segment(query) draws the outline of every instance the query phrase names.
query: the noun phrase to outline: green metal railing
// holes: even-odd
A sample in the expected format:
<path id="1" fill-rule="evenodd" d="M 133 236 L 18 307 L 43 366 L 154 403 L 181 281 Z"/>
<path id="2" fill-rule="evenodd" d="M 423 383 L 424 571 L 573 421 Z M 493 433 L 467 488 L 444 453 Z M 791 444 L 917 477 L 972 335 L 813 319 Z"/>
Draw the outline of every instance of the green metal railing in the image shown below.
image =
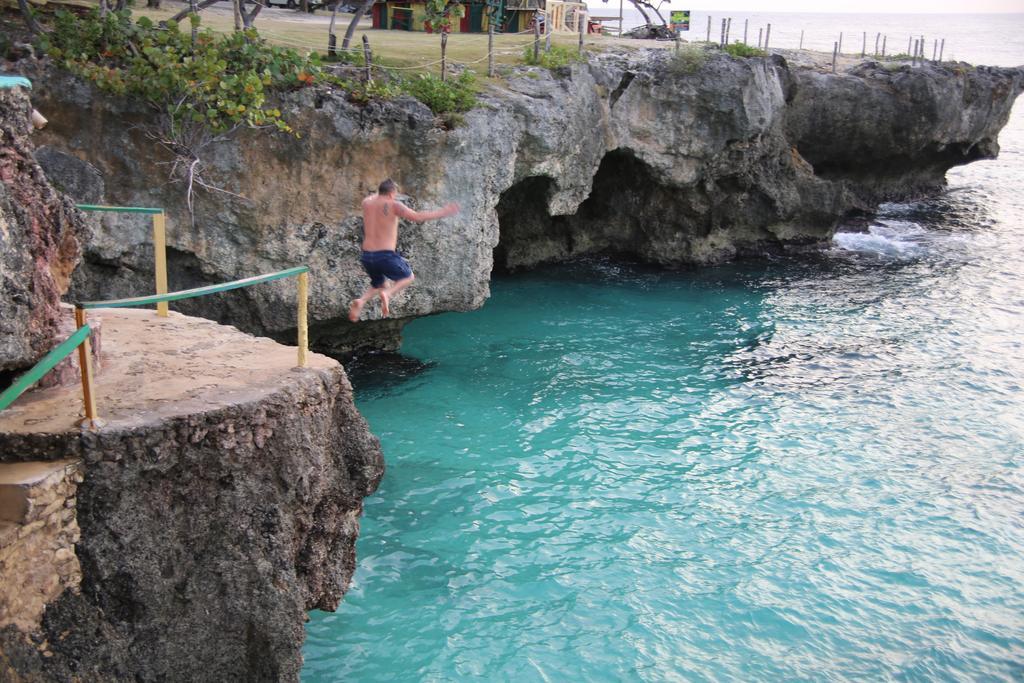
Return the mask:
<path id="1" fill-rule="evenodd" d="M 164 209 L 160 208 L 136 207 L 123 207 L 102 205 L 78 204 L 75 207 L 83 211 L 100 212 L 130 213 L 147 214 L 160 214 L 164 213 Z"/>
<path id="2" fill-rule="evenodd" d="M 78 348 L 87 418 L 94 419 L 89 413 L 91 405 L 94 409 L 91 375 L 91 359 L 88 339 L 93 330 L 86 324 L 82 324 L 77 331 L 47 354 L 28 371 L 22 375 L 8 388 L 0 394 L 0 410 L 6 409 L 28 389 L 74 351 Z"/>
<path id="3" fill-rule="evenodd" d="M 166 306 L 168 302 L 194 298 L 251 286 L 290 277 L 298 277 L 297 333 L 298 337 L 297 364 L 299 368 L 307 365 L 308 346 L 308 266 L 301 266 L 276 272 L 209 286 L 147 296 L 104 301 L 81 301 L 75 303 L 75 313 L 76 323 L 80 328 L 87 328 L 86 311 L 104 308 L 113 308 L 136 307 L 151 305 Z M 97 418 L 95 402 L 91 399 L 91 385 L 84 385 L 87 397 L 86 406 L 86 416 L 96 424 Z"/>
<path id="4" fill-rule="evenodd" d="M 16 87 L 24 87 L 29 89 L 33 88 L 31 82 L 26 78 L 20 76 L 4 75 L 0 75 L 0 89 L 8 89 Z"/>
<path id="5" fill-rule="evenodd" d="M 85 204 L 77 204 L 77 208 L 84 211 L 95 212 L 105 212 L 152 215 L 154 258 L 155 290 L 158 294 L 166 294 L 168 290 L 166 250 L 166 226 L 164 209 L 160 208 L 136 207 L 121 207 Z M 167 317 L 168 309 L 166 301 L 158 304 L 157 312 L 160 317 Z"/>
<path id="6" fill-rule="evenodd" d="M 147 296 L 104 301 L 82 301 L 75 304 L 77 308 L 85 309 L 136 307 L 199 297 L 246 287 L 289 277 L 307 274 L 309 270 L 308 266 L 301 266 L 281 271 L 224 283 L 163 294 Z"/>
<path id="7" fill-rule="evenodd" d="M 0 410 L 5 409 L 52 368 L 77 348 L 79 352 L 85 410 L 88 427 L 95 429 L 103 423 L 98 419 L 93 386 L 89 337 L 92 331 L 86 320 L 86 311 L 102 308 L 117 308 L 156 305 L 158 316 L 165 317 L 169 316 L 168 303 L 223 292 L 290 277 L 298 277 L 298 309 L 297 314 L 298 354 L 297 363 L 299 367 L 306 367 L 308 352 L 308 265 L 215 285 L 168 293 L 166 259 L 165 214 L 163 208 L 135 207 L 120 207 L 99 205 L 79 204 L 77 208 L 84 211 L 152 215 L 153 226 L 156 288 L 156 295 L 104 301 L 81 301 L 75 303 L 75 319 L 78 329 L 74 334 L 51 351 L 33 367 L 0 395 Z"/>

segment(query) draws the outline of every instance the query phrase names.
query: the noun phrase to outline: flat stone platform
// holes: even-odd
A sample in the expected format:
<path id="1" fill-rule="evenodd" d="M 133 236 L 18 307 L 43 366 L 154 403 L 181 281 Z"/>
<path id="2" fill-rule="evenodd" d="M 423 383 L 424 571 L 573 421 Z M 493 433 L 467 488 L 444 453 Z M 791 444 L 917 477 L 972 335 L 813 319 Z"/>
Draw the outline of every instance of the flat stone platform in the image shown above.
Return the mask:
<path id="1" fill-rule="evenodd" d="M 338 367 L 336 360 L 319 354 L 307 353 L 307 369 L 297 368 L 297 349 L 266 338 L 254 337 L 229 326 L 172 312 L 164 319 L 150 309 L 101 309 L 90 312 L 90 319 L 101 318 L 104 330 L 101 371 L 94 379 L 98 416 L 105 423 L 101 430 L 129 428 L 184 415 L 192 415 L 232 405 L 252 402 L 296 382 L 297 374 Z M 28 391 L 0 415 L 0 434 L 60 434 L 79 430 L 84 416 L 81 384 Z"/>

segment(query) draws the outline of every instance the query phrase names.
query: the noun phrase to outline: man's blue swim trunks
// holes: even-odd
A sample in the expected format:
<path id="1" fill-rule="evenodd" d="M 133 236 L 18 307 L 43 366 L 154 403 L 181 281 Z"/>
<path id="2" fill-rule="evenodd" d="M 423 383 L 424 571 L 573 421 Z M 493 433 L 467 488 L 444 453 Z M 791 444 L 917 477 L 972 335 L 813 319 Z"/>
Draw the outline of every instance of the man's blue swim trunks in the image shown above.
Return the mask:
<path id="1" fill-rule="evenodd" d="M 397 281 L 410 277 L 412 273 L 411 268 L 406 260 L 394 250 L 382 250 L 380 251 L 362 251 L 361 262 L 365 270 L 371 279 L 371 286 L 376 289 L 383 286 L 386 279 Z"/>

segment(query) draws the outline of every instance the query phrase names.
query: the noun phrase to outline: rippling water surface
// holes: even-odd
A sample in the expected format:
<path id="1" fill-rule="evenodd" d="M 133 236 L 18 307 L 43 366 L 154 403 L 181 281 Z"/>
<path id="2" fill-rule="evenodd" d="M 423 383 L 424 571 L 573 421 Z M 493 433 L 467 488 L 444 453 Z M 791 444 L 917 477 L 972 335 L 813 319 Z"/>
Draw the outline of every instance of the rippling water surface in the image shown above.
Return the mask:
<path id="1" fill-rule="evenodd" d="M 509 680 L 787 680 L 796 679 L 1021 680 L 1024 676 L 1024 199 L 1024 109 L 1018 107 L 1000 158 L 951 173 L 950 192 L 931 201 L 885 206 L 867 233 L 843 233 L 826 252 L 670 274 L 598 262 L 565 266 L 498 280 L 484 310 L 422 319 L 408 326 L 404 351 L 427 365 L 400 378 L 380 371 L 358 378 L 357 404 L 383 442 L 389 469 L 378 493 L 367 499 L 354 586 L 336 614 L 316 613 L 308 627 L 304 681 Z"/>

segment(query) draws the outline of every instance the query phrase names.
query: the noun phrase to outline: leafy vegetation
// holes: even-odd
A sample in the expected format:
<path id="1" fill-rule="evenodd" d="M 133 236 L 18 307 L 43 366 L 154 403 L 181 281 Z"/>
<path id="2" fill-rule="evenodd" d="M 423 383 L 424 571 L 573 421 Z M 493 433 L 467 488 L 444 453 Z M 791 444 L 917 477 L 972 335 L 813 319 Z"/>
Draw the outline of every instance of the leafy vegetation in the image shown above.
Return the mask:
<path id="1" fill-rule="evenodd" d="M 701 69 L 705 63 L 707 58 L 704 50 L 700 47 L 690 45 L 681 46 L 678 51 L 674 52 L 668 63 L 668 71 L 674 75 L 692 75 Z"/>
<path id="2" fill-rule="evenodd" d="M 129 11 L 108 12 L 104 18 L 93 8 L 84 18 L 63 10 L 57 12 L 52 33 L 41 38 L 47 53 L 69 70 L 95 83 L 103 90 L 140 97 L 170 118 L 172 128 L 187 124 L 201 124 L 216 134 L 238 126 L 258 127 L 272 126 L 280 130 L 291 131 L 278 110 L 267 104 L 268 90 L 306 87 L 327 77 L 317 60 L 303 57 L 294 51 L 268 45 L 252 30 L 221 35 L 205 30 L 199 32 L 195 40 L 172 23 L 165 28 L 156 26 L 147 17 L 133 23 Z"/>
<path id="3" fill-rule="evenodd" d="M 567 66 L 573 63 L 582 61 L 582 55 L 580 55 L 577 49 L 566 46 L 558 45 L 552 45 L 549 51 L 540 50 L 537 59 L 534 59 L 533 44 L 525 46 L 523 54 L 523 60 L 525 64 L 533 66 L 541 66 L 548 69 L 554 69 Z"/>
<path id="4" fill-rule="evenodd" d="M 740 57 L 744 58 L 749 57 L 761 57 L 766 56 L 766 52 L 758 48 L 747 45 L 743 43 L 736 42 L 725 46 L 725 52 L 734 57 Z"/>
<path id="5" fill-rule="evenodd" d="M 53 32 L 40 37 L 41 47 L 67 69 L 91 81 L 105 91 L 138 97 L 149 103 L 166 118 L 167 135 L 175 145 L 183 135 L 195 139 L 197 125 L 216 135 L 236 127 L 269 127 L 294 133 L 278 109 L 268 104 L 268 94 L 327 82 L 346 89 L 354 101 L 365 102 L 375 99 L 390 99 L 404 93 L 418 98 L 438 114 L 464 112 L 476 105 L 476 85 L 471 71 L 444 83 L 436 76 L 424 74 L 406 78 L 375 78 L 369 83 L 357 78 L 342 80 L 326 69 L 318 53 L 303 57 L 293 50 L 273 46 L 262 40 L 254 30 L 223 34 L 201 29 L 193 42 L 190 32 L 180 30 L 176 24 L 160 27 L 145 17 L 133 22 L 129 11 L 109 12 L 103 18 L 94 8 L 82 16 L 66 11 L 57 11 Z M 328 61 L 364 66 L 362 51 L 345 51 Z"/>
<path id="6" fill-rule="evenodd" d="M 443 81 L 435 74 L 420 74 L 404 80 L 401 85 L 401 89 L 424 103 L 436 114 L 462 113 L 471 109 L 476 105 L 476 83 L 472 71 L 464 71 L 456 78 Z"/>

